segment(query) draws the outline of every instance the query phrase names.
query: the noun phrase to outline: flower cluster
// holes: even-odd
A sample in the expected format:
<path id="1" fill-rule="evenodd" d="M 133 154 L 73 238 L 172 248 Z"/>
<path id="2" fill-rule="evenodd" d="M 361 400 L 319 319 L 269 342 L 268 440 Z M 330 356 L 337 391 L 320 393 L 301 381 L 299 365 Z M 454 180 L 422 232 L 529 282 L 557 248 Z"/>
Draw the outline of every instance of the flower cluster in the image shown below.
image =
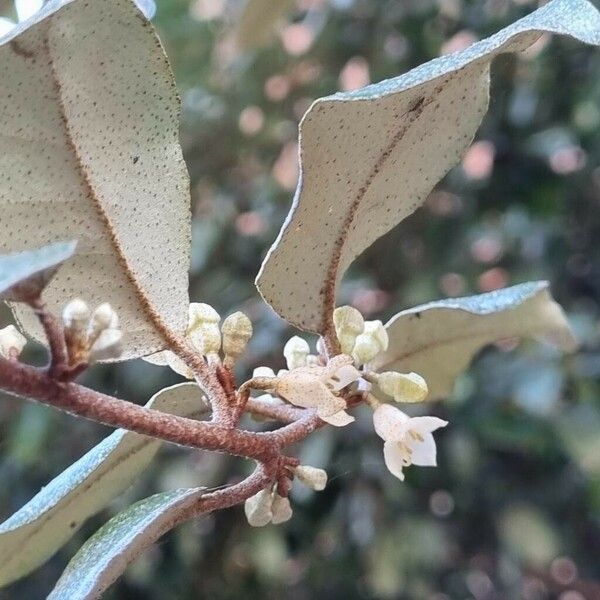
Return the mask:
<path id="1" fill-rule="evenodd" d="M 108 303 L 101 304 L 92 312 L 86 303 L 80 299 L 74 299 L 65 306 L 62 316 L 70 365 L 75 365 L 117 358 L 121 353 L 122 332 L 119 326 L 118 316 Z"/>
<path id="2" fill-rule="evenodd" d="M 376 432 L 384 439 L 384 455 L 386 464 L 392 474 L 404 480 L 402 469 L 410 465 L 436 466 L 436 450 L 432 432 L 448 423 L 435 417 L 410 417 L 400 410 L 380 400 L 389 399 L 399 403 L 421 403 L 429 393 L 426 381 L 418 374 L 389 371 L 378 373 L 371 370 L 369 365 L 379 353 L 387 351 L 389 341 L 387 332 L 381 321 L 365 321 L 360 312 L 353 307 L 345 306 L 334 310 L 334 324 L 342 353 L 326 361 L 324 354 L 317 343 L 318 354 L 311 354 L 308 342 L 297 336 L 292 337 L 283 348 L 288 369 L 274 373 L 272 369 L 265 367 L 255 369 L 252 380 L 255 388 L 270 392 L 259 397 L 264 401 L 275 402 L 284 401 L 299 407 L 314 409 L 323 421 L 341 428 L 355 420 L 347 411 L 347 398 L 359 394 L 374 411 L 373 417 Z"/>
<path id="3" fill-rule="evenodd" d="M 221 363 L 221 353 L 223 357 L 222 363 L 228 368 L 232 368 L 237 360 L 244 352 L 253 332 L 251 321 L 243 312 L 236 312 L 228 316 L 220 326 L 221 318 L 217 311 L 209 305 L 204 303 L 190 303 L 188 317 L 188 325 L 185 336 L 189 345 L 201 355 L 205 356 L 209 363 Z M 170 351 L 163 351 L 144 358 L 149 362 L 160 365 L 167 365 L 174 371 L 188 379 L 194 379 L 194 372 L 176 355 Z"/>
<path id="4" fill-rule="evenodd" d="M 246 500 L 244 508 L 247 519 L 251 526 L 260 527 L 269 524 L 280 524 L 290 519 L 292 515 L 292 508 L 288 497 L 280 495 L 277 484 L 271 487 L 266 488 Z M 300 465 L 292 470 L 292 476 L 296 478 L 302 483 L 316 491 L 320 491 L 325 488 L 327 481 L 327 475 L 324 470 L 309 466 Z"/>

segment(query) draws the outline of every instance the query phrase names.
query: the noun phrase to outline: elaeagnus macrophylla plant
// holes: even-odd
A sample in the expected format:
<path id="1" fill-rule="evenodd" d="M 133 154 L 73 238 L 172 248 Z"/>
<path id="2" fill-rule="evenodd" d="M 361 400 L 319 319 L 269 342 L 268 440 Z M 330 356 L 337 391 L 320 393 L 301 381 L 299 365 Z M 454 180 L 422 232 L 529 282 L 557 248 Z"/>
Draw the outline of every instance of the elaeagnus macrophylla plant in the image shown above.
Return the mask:
<path id="1" fill-rule="evenodd" d="M 149 465 L 164 441 L 199 450 L 222 452 L 254 462 L 257 468 L 245 481 L 216 490 L 178 489 L 148 497 L 115 516 L 79 550 L 49 598 L 97 598 L 141 551 L 177 524 L 217 509 L 243 504 L 250 526 L 282 523 L 293 516 L 288 494 L 294 480 L 320 491 L 328 481 L 326 471 L 299 463 L 288 448 L 322 427 L 352 427 L 354 409 L 363 403 L 373 410 L 374 431 L 383 441 L 383 460 L 393 475 L 403 481 L 407 467 L 436 465 L 435 435 L 449 423 L 437 417 L 398 409 L 397 403 L 422 403 L 447 397 L 456 377 L 483 345 L 510 337 L 534 337 L 571 352 L 577 346 L 561 307 L 552 299 L 547 282 L 531 282 L 473 297 L 438 301 L 400 312 L 387 323 L 368 321 L 352 306 L 336 307 L 336 288 L 352 261 L 376 240 L 416 210 L 469 145 L 488 106 L 490 64 L 498 54 L 525 50 L 545 32 L 564 34 L 589 44 L 600 44 L 600 15 L 586 0 L 555 0 L 496 34 L 461 51 L 434 60 L 399 77 L 314 101 L 300 124 L 300 176 L 291 211 L 257 278 L 258 291 L 279 315 L 305 334 L 292 337 L 282 350 L 288 368 L 277 373 L 264 364 L 245 382 L 238 382 L 233 371 L 253 334 L 252 322 L 240 311 L 222 318 L 210 305 L 189 302 L 190 220 L 188 178 L 178 140 L 179 103 L 169 65 L 151 25 L 131 0 L 50 0 L 39 13 L 0 38 L 0 297 L 12 306 L 19 329 L 10 324 L 0 331 L 0 390 L 118 428 L 0 526 L 0 581 L 3 585 L 24 576 L 48 559 L 82 524 L 128 486 Z M 139 358 L 170 367 L 190 381 L 158 391 L 144 407 L 79 386 L 75 378 L 94 363 Z M 38 369 L 19 360 L 28 336 L 48 345 L 49 365 Z M 260 426 L 244 426 L 244 414 L 259 416 Z"/>

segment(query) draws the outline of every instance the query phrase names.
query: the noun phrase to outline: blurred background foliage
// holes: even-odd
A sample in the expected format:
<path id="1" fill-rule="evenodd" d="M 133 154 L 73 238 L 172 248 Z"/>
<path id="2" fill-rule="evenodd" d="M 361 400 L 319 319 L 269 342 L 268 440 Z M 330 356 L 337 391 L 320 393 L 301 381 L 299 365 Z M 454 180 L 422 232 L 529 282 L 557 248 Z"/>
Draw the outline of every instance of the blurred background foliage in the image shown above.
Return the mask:
<path id="1" fill-rule="evenodd" d="M 401 309 L 433 299 L 482 292 L 531 279 L 550 279 L 556 297 L 566 308 L 583 344 L 580 354 L 564 358 L 539 345 L 489 347 L 458 382 L 453 397 L 430 408 L 452 424 L 439 435 L 440 469 L 410 469 L 405 484 L 395 480 L 383 467 L 381 445 L 365 411 L 355 427 L 317 432 L 299 451 L 304 463 L 327 468 L 332 481 L 319 495 L 294 487 L 294 519 L 283 526 L 251 530 L 239 508 L 212 515 L 174 531 L 136 562 L 105 598 L 163 600 L 269 598 L 335 598 L 593 600 L 600 598 L 600 376 L 600 52 L 569 41 L 544 36 L 523 56 L 502 56 L 494 63 L 491 106 L 477 138 L 463 159 L 430 196 L 424 207 L 368 250 L 356 263 L 342 286 L 339 303 L 351 303 L 371 318 L 387 318 Z M 260 299 L 252 283 L 262 259 L 288 212 L 297 176 L 297 124 L 314 98 L 400 74 L 424 61 L 461 48 L 492 33 L 535 8 L 538 2 L 521 0 L 298 0 L 279 6 L 279 0 L 257 0 L 254 24 L 235 38 L 245 3 L 233 0 L 157 0 L 144 0 L 170 57 L 182 98 L 182 142 L 191 178 L 194 241 L 191 280 L 191 299 L 211 303 L 223 314 L 241 308 L 254 320 L 256 333 L 239 377 L 258 365 L 283 367 L 282 344 L 293 333 Z M 107 434 L 108 429 L 9 397 L 0 402 L 0 513 L 4 518 L 20 507 L 48 481 Z M 0 592 L 0 599 L 43 598 L 77 548 L 108 516 L 136 498 L 176 486 L 217 485 L 236 479 L 250 467 L 220 455 L 199 454 L 166 446 L 153 468 L 106 512 L 86 524 L 67 546 L 34 575 Z M 169 371 L 139 361 L 94 369 L 82 379 L 90 386 L 143 404 L 156 389 L 179 380 Z M 12 2 L 0 2 L 3 17 L 15 18 Z M 282 16 L 271 32 L 267 24 L 278 13 Z M 262 35 L 263 46 L 252 45 Z"/>

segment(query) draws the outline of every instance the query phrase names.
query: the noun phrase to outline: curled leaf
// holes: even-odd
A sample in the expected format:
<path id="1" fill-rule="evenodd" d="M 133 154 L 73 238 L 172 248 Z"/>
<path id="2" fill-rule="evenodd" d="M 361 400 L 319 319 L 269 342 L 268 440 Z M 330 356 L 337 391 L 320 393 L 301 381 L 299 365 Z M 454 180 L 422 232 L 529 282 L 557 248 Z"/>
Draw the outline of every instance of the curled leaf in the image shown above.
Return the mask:
<path id="1" fill-rule="evenodd" d="M 74 254 L 78 242 L 72 241 L 50 244 L 41 248 L 4 255 L 0 255 L 0 299 L 18 302 L 32 300 L 38 297 L 62 264 Z"/>
<path id="2" fill-rule="evenodd" d="M 162 444 L 159 440 L 124 430 L 117 430 L 53 480 L 23 507 L 0 525 L 0 586 L 5 585 L 27 574 L 47 560 L 67 541 L 88 518 L 101 510 L 115 497 L 128 488 L 150 463 Z M 189 417 L 199 417 L 209 411 L 198 386 L 192 383 L 183 383 L 162 390 L 153 396 L 146 406 L 166 413 Z"/>
<path id="3" fill-rule="evenodd" d="M 431 302 L 399 313 L 386 324 L 389 337 L 389 349 L 377 357 L 369 367 L 380 372 L 386 371 L 417 372 L 424 378 L 429 388 L 429 399 L 438 399 L 449 395 L 452 391 L 455 379 L 468 365 L 477 352 L 490 343 L 513 337 L 530 337 L 542 339 L 568 352 L 575 350 L 577 344 L 562 308 L 551 297 L 546 281 L 526 283 L 480 295 Z"/>
<path id="4" fill-rule="evenodd" d="M 92 600 L 98 598 L 124 571 L 128 565 L 161 536 L 175 526 L 186 510 L 194 505 L 204 493 L 204 488 L 190 488 L 160 493 L 141 500 L 115 516 L 94 534 L 82 547 L 69 563 L 47 600 Z"/>
<path id="5" fill-rule="evenodd" d="M 335 94 L 315 101 L 304 116 L 300 126 L 300 176 L 291 210 L 277 239 L 267 255 L 257 279 L 257 285 L 264 298 L 280 316 L 299 328 L 319 333 L 331 331 L 336 287 L 351 262 L 376 240 L 416 210 L 436 184 L 460 158 L 470 143 L 488 107 L 490 64 L 497 54 L 525 50 L 544 32 L 564 33 L 589 44 L 600 44 L 600 14 L 587 0 L 554 0 L 514 24 L 462 51 L 432 60 L 399 77 L 377 83 L 355 91 Z"/>
<path id="6" fill-rule="evenodd" d="M 46 290 L 45 299 L 51 311 L 59 313 L 66 301 L 79 296 L 94 306 L 108 301 L 119 314 L 125 336 L 122 360 L 164 349 L 164 329 L 184 332 L 188 298 L 188 274 L 190 243 L 190 217 L 188 177 L 178 140 L 179 101 L 168 62 L 152 27 L 130 0 L 87 2 L 83 0 L 50 0 L 36 15 L 0 38 L 0 252 L 10 252 L 78 235 L 78 253 L 58 272 Z M 34 317 L 17 307 L 17 316 L 26 331 L 41 339 L 41 330 Z"/>

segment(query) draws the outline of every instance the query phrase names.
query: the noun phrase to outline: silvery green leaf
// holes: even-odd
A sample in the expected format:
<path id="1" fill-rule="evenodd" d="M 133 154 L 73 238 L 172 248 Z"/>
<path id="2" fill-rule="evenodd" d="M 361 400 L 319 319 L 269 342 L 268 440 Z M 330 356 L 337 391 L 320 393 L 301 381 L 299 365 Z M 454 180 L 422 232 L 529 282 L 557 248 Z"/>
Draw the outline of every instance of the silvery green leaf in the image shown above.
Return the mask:
<path id="1" fill-rule="evenodd" d="M 74 254 L 78 242 L 72 241 L 55 243 L 33 250 L 29 250 L 0 256 L 0 299 L 12 301 L 25 301 L 37 298 L 48 284 L 61 265 Z"/>
<path id="2" fill-rule="evenodd" d="M 12 252 L 75 236 L 81 241 L 76 256 L 58 273 L 46 290 L 45 299 L 51 311 L 59 314 L 65 302 L 78 296 L 93 306 L 109 301 L 118 314 L 125 335 L 122 361 L 164 349 L 164 327 L 183 334 L 187 320 L 190 241 L 189 180 L 178 139 L 179 101 L 170 67 L 154 31 L 132 0 L 49 0 L 39 12 L 0 38 L 0 252 Z M 34 317 L 17 306 L 17 317 L 27 332 L 41 339 L 41 329 Z"/>
<path id="3" fill-rule="evenodd" d="M 303 117 L 299 131 L 300 176 L 291 211 L 276 241 L 269 251 L 257 279 L 257 285 L 264 298 L 280 316 L 299 328 L 320 333 L 330 329 L 337 285 L 351 262 L 377 239 L 416 210 L 441 178 L 457 163 L 470 143 L 488 107 L 490 64 L 498 54 L 525 50 L 545 32 L 564 34 L 589 44 L 600 45 L 600 14 L 587 0 L 554 0 L 514 24 L 462 51 L 435 59 L 393 79 L 383 81 L 355 91 L 339 93 L 316 100 Z"/>
<path id="4" fill-rule="evenodd" d="M 53 480 L 23 507 L 0 525 L 0 585 L 5 585 L 27 574 L 47 560 L 73 535 L 86 519 L 100 511 L 114 498 L 130 486 L 152 461 L 162 442 L 139 434 L 118 429 Z M 146 406 L 171 414 L 197 418 L 208 412 L 209 408 L 202 396 L 200 388 L 195 383 L 183 383 L 162 390 L 153 396 Z"/>
<path id="5" fill-rule="evenodd" d="M 204 488 L 190 488 L 160 493 L 144 499 L 129 507 L 111 519 L 87 541 L 69 563 L 47 600 L 90 600 L 98 598 L 123 572 L 129 564 L 162 535 L 177 525 L 186 510 L 194 505 L 204 493 Z"/>
<path id="6" fill-rule="evenodd" d="M 400 312 L 385 325 L 389 336 L 389 349 L 377 357 L 369 367 L 380 372 L 386 371 L 415 372 L 425 378 L 429 388 L 429 399 L 436 399 L 448 396 L 452 392 L 455 379 L 468 365 L 477 352 L 487 345 L 500 340 L 517 337 L 530 337 L 544 340 L 567 352 L 575 350 L 577 344 L 562 308 L 551 297 L 546 281 L 526 283 L 475 296 L 436 301 Z"/>

